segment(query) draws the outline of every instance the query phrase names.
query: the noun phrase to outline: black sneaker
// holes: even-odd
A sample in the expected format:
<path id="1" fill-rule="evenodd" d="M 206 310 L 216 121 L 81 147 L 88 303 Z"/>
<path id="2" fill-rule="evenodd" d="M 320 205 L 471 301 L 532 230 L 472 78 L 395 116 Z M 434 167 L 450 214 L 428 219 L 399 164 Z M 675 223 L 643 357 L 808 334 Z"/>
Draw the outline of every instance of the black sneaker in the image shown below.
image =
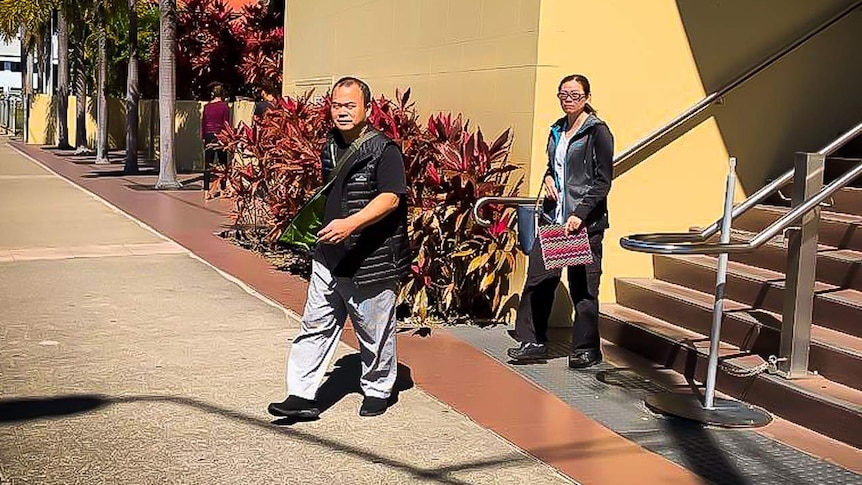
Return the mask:
<path id="1" fill-rule="evenodd" d="M 359 413 L 360 416 L 367 417 L 377 416 L 385 413 L 388 407 L 388 399 L 366 396 L 363 400 Z"/>
<path id="2" fill-rule="evenodd" d="M 568 367 L 572 369 L 581 369 L 590 367 L 599 363 L 602 361 L 602 355 L 600 351 L 596 350 L 584 350 L 571 355 L 568 358 Z"/>
<path id="3" fill-rule="evenodd" d="M 304 399 L 297 396 L 290 395 L 287 399 L 279 403 L 270 403 L 268 407 L 268 412 L 274 416 L 285 417 L 290 417 L 308 419 L 314 419 L 319 416 L 320 410 L 317 406 L 316 401 Z"/>
<path id="4" fill-rule="evenodd" d="M 507 349 L 507 355 L 514 360 L 522 360 L 543 359 L 547 357 L 547 348 L 546 344 L 523 342 L 520 347 Z"/>

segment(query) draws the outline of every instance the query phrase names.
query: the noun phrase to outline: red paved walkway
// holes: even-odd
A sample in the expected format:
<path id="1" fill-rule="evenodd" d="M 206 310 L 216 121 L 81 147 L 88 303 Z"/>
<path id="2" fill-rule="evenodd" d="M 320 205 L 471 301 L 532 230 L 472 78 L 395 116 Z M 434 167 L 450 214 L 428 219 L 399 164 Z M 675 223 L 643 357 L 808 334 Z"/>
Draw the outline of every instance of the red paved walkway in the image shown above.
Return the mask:
<path id="1" fill-rule="evenodd" d="M 701 479 L 682 467 L 641 448 L 588 418 L 556 397 L 532 384 L 510 369 L 442 329 L 435 329 L 433 335 L 424 338 L 407 334 L 399 336 L 399 361 L 410 367 L 416 384 L 442 401 L 581 483 L 602 485 L 623 484 L 684 484 L 705 483 Z M 117 171 L 120 165 L 101 167 L 79 163 L 62 153 L 47 151 L 13 142 L 14 146 L 59 174 L 90 191 L 180 244 L 198 256 L 295 312 L 301 313 L 307 285 L 302 279 L 273 269 L 262 257 L 242 249 L 214 235 L 228 222 L 229 204 L 223 201 L 205 202 L 201 191 L 160 192 L 149 190 L 155 183 L 155 176 L 94 176 L 95 172 Z M 355 347 L 352 333 L 347 333 L 346 341 Z"/>

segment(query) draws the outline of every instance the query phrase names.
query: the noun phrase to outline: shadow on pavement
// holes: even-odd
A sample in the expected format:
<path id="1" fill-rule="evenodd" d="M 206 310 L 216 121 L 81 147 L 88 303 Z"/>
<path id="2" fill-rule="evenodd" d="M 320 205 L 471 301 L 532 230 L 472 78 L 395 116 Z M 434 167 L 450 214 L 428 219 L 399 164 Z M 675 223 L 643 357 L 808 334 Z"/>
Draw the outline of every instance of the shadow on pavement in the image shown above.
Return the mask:
<path id="1" fill-rule="evenodd" d="M 95 410 L 110 403 L 101 396 L 91 395 L 73 396 L 17 399 L 8 399 L 0 400 L 0 423 L 15 422 L 67 416 L 83 413 Z"/>
<path id="2" fill-rule="evenodd" d="M 270 421 L 237 411 L 216 406 L 193 398 L 167 395 L 134 395 L 128 396 L 69 395 L 37 398 L 0 400 L 0 425 L 6 422 L 34 420 L 72 415 L 91 411 L 110 405 L 145 402 L 167 403 L 189 407 L 264 430 L 271 433 L 350 455 L 368 462 L 383 465 L 433 483 L 460 485 L 468 483 L 448 475 L 455 472 L 493 467 L 503 468 L 533 462 L 533 458 L 517 452 L 475 461 L 433 468 L 424 468 L 402 462 L 380 454 L 294 428 L 273 426 Z M 340 380 L 352 375 L 354 366 L 358 368 L 358 353 L 338 360 L 343 371 L 336 370 L 331 374 Z M 407 367 L 399 366 L 399 380 L 402 384 L 400 390 L 409 389 L 413 384 Z M 401 375 L 402 368 L 407 370 L 406 381 Z M 348 394 L 333 390 L 331 396 Z M 403 388 L 408 382 L 410 386 Z"/>
<path id="3" fill-rule="evenodd" d="M 353 353 L 342 357 L 335 363 L 335 367 L 329 374 L 318 392 L 317 398 L 321 411 L 324 412 L 336 404 L 349 394 L 362 394 L 359 382 L 361 371 L 361 361 L 359 353 Z M 413 388 L 414 384 L 410 368 L 402 364 L 398 364 L 398 374 L 389 405 L 391 407 L 397 403 L 399 393 Z"/>
<path id="4" fill-rule="evenodd" d="M 116 170 L 96 171 L 85 174 L 80 177 L 84 178 L 93 178 L 116 177 L 145 176 L 157 176 L 159 172 L 157 168 L 140 168 L 135 172 L 127 173 L 122 169 Z"/>

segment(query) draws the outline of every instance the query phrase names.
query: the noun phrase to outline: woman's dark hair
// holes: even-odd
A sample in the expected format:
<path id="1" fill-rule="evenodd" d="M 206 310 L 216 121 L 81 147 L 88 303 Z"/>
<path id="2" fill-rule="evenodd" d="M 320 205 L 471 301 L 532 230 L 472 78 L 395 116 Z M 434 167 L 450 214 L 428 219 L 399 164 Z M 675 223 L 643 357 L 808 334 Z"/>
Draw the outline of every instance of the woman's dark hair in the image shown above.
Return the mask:
<path id="1" fill-rule="evenodd" d="M 220 84 L 216 84 L 216 85 L 212 87 L 211 93 L 212 95 L 212 99 L 220 98 L 224 98 L 227 96 L 225 88 L 221 85 Z"/>
<path id="2" fill-rule="evenodd" d="M 590 83 L 588 79 L 584 76 L 579 74 L 573 74 L 563 77 L 558 86 L 558 93 L 562 88 L 565 83 L 572 81 L 577 81 L 582 87 L 586 95 L 590 95 L 591 91 Z M 597 112 L 588 102 L 585 106 L 585 111 L 588 113 L 594 114 Z"/>

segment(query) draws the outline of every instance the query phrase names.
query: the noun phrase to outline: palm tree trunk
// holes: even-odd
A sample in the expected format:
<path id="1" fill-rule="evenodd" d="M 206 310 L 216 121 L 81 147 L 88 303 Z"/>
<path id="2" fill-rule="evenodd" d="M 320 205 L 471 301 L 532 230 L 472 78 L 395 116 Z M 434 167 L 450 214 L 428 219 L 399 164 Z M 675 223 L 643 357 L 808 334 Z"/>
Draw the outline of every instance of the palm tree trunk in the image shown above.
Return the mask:
<path id="1" fill-rule="evenodd" d="M 99 10 L 98 29 L 98 53 L 97 96 L 97 131 L 96 164 L 109 164 L 107 149 L 108 117 L 106 93 L 106 77 L 107 73 L 106 48 L 106 39 L 107 35 L 106 20 L 104 8 L 100 5 Z"/>
<path id="2" fill-rule="evenodd" d="M 22 22 L 20 29 L 21 40 L 22 80 L 22 97 L 24 113 L 24 124 L 23 131 L 25 144 L 29 141 L 29 113 L 30 101 L 33 90 L 31 54 L 29 47 L 28 30 Z"/>
<path id="3" fill-rule="evenodd" d="M 58 96 L 57 108 L 58 126 L 58 148 L 63 149 L 69 149 L 68 118 L 69 76 L 69 34 L 65 11 L 61 9 L 58 15 L 58 88 L 57 96 Z"/>
<path id="4" fill-rule="evenodd" d="M 53 50 L 52 46 L 53 42 L 53 16 L 52 14 L 46 26 L 45 43 L 45 61 L 44 65 L 45 73 L 45 88 L 44 93 L 50 95 L 54 95 L 53 86 Z"/>
<path id="5" fill-rule="evenodd" d="M 83 44 L 84 31 L 83 24 L 76 27 L 76 37 L 77 41 L 74 48 L 74 80 L 76 100 L 76 125 L 75 144 L 77 152 L 82 153 L 86 151 L 88 142 L 87 137 L 86 121 L 87 99 L 87 79 L 85 67 Z"/>
<path id="6" fill-rule="evenodd" d="M 127 77 L 126 108 L 126 152 L 124 173 L 136 173 L 138 169 L 138 151 L 139 93 L 137 23 L 136 0 L 128 0 L 129 30 L 129 36 L 128 41 L 129 53 Z"/>
<path id="7" fill-rule="evenodd" d="M 160 0 L 160 41 L 159 64 L 159 105 L 160 127 L 160 164 L 159 177 L 155 189 L 172 189 L 182 187 L 176 177 L 176 169 L 174 149 L 176 96 L 175 64 L 176 44 L 176 0 Z"/>
<path id="8" fill-rule="evenodd" d="M 51 34 L 46 26 L 45 31 L 41 38 L 37 56 L 38 57 L 37 62 L 39 74 L 39 92 L 42 94 L 50 94 L 49 77 L 49 67 L 51 67 L 52 62 Z"/>

